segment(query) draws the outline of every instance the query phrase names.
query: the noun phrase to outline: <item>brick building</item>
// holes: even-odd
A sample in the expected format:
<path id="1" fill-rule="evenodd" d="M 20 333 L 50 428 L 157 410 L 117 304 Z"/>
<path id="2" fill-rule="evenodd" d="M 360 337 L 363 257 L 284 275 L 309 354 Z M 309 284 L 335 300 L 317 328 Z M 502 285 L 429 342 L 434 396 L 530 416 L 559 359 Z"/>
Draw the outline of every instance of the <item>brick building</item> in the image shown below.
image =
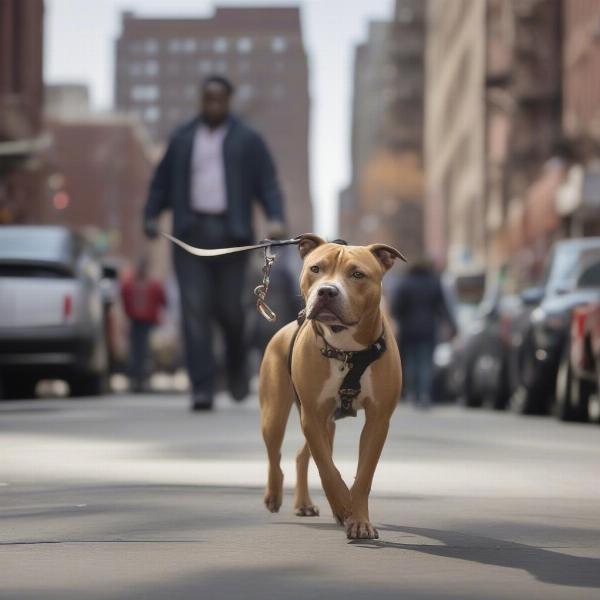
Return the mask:
<path id="1" fill-rule="evenodd" d="M 423 174 L 422 169 L 424 64 L 423 57 L 425 41 L 424 2 L 413 0 L 397 0 L 393 17 L 389 22 L 374 22 L 370 24 L 367 42 L 356 47 L 354 70 L 354 87 L 352 113 L 352 173 L 350 185 L 340 193 L 340 234 L 354 243 L 368 243 L 376 239 L 397 245 L 410 257 L 418 256 L 423 249 L 422 221 Z"/>
<path id="2" fill-rule="evenodd" d="M 573 152 L 571 164 L 556 198 L 557 211 L 562 218 L 565 234 L 572 236 L 600 235 L 600 85 L 598 79 L 600 68 L 600 46 L 599 42 L 600 0 L 582 0 L 563 3 L 563 32 L 562 123 L 564 136 Z"/>
<path id="3" fill-rule="evenodd" d="M 488 264 L 498 266 L 510 262 L 522 281 L 537 276 L 551 243 L 559 235 L 560 219 L 555 209 L 555 195 L 564 171 L 564 150 L 561 146 L 561 53 L 562 43 L 560 0 L 488 0 L 486 16 L 487 31 L 486 58 L 486 228 L 488 240 Z M 565 2 L 565 7 L 580 3 Z"/>
<path id="4" fill-rule="evenodd" d="M 216 73 L 227 76 L 237 88 L 235 100 L 237 111 L 264 135 L 275 157 L 286 198 L 286 206 L 290 230 L 294 232 L 310 231 L 312 227 L 312 208 L 310 200 L 308 150 L 309 116 L 308 71 L 298 8 L 217 8 L 213 17 L 204 19 L 144 18 L 128 13 L 123 13 L 122 32 L 116 44 L 116 72 L 115 103 L 118 110 L 138 115 L 148 128 L 154 141 L 165 142 L 174 128 L 197 114 L 199 84 L 205 76 Z"/>
<path id="5" fill-rule="evenodd" d="M 135 259 L 145 246 L 140 219 L 155 158 L 151 153 L 151 143 L 143 127 L 132 117 L 114 115 L 90 116 L 65 119 L 48 119 L 46 128 L 52 142 L 43 156 L 47 184 L 45 188 L 41 221 L 45 223 L 67 225 L 86 232 L 101 250 L 122 258 Z"/>
<path id="6" fill-rule="evenodd" d="M 444 0 L 429 0 L 427 7 L 425 142 L 426 185 L 425 232 L 427 250 L 440 265 L 446 265 L 453 271 L 464 274 L 484 271 L 485 265 L 484 191 L 485 171 L 484 148 L 484 127 L 485 119 L 483 98 L 485 61 L 485 17 L 486 3 L 478 0 L 459 0 L 451 2 Z"/>
<path id="7" fill-rule="evenodd" d="M 42 64 L 43 24 L 44 5 L 42 0 L 0 0 L 0 223 L 36 221 L 39 217 L 39 206 L 41 179 L 39 161 L 35 158 L 44 144 L 44 139 L 41 135 L 43 92 Z"/>

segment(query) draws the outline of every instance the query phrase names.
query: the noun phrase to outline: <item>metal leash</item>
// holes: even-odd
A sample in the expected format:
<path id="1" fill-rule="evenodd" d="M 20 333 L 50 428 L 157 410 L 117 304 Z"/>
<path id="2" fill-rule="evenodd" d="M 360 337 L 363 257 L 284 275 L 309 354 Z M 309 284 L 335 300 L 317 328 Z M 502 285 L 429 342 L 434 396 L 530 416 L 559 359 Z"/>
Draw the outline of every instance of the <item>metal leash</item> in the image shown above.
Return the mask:
<path id="1" fill-rule="evenodd" d="M 262 269 L 263 277 L 262 283 L 255 287 L 254 294 L 257 298 L 256 305 L 258 311 L 268 322 L 274 322 L 277 317 L 276 313 L 266 304 L 266 297 L 268 292 L 270 280 L 270 273 L 276 258 L 276 254 L 269 254 L 269 246 L 263 247 L 264 253 L 264 265 Z"/>

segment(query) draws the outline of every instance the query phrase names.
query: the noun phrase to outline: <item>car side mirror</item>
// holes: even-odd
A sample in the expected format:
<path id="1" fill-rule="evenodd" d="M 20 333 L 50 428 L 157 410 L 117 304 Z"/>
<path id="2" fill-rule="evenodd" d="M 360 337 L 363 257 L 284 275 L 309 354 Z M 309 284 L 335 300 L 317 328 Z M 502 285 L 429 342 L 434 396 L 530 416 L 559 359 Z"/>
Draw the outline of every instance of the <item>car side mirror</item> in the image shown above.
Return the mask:
<path id="1" fill-rule="evenodd" d="M 520 295 L 522 301 L 525 305 L 530 306 L 534 306 L 540 304 L 543 299 L 544 295 L 544 288 L 540 287 L 531 287 L 522 291 Z"/>

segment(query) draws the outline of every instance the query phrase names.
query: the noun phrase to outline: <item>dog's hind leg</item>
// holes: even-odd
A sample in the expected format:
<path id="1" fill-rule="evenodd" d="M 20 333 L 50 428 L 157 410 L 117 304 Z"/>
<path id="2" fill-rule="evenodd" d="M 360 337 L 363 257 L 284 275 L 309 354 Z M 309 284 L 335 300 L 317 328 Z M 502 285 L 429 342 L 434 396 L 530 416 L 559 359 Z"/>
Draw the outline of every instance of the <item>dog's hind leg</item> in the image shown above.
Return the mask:
<path id="1" fill-rule="evenodd" d="M 267 483 L 264 496 L 264 502 L 267 509 L 271 512 L 278 512 L 282 503 L 283 489 L 283 473 L 280 466 L 281 451 L 285 430 L 293 400 L 291 384 L 285 364 L 273 364 L 267 373 L 261 367 L 260 386 L 261 426 L 269 462 Z"/>

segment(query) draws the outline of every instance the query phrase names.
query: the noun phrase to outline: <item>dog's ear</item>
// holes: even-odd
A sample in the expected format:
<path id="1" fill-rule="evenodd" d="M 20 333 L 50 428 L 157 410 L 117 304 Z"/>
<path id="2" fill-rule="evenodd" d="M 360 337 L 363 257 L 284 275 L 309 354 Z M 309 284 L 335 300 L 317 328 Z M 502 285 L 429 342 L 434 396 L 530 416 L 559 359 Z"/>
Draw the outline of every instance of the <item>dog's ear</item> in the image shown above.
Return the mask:
<path id="1" fill-rule="evenodd" d="M 317 247 L 321 245 L 327 243 L 321 238 L 311 233 L 308 233 L 298 236 L 299 241 L 298 247 L 301 258 L 303 259 L 311 252 Z"/>
<path id="2" fill-rule="evenodd" d="M 406 259 L 398 250 L 391 246 L 384 244 L 373 244 L 367 247 L 377 259 L 384 269 L 385 272 L 392 267 L 396 258 L 399 258 L 406 263 Z"/>

